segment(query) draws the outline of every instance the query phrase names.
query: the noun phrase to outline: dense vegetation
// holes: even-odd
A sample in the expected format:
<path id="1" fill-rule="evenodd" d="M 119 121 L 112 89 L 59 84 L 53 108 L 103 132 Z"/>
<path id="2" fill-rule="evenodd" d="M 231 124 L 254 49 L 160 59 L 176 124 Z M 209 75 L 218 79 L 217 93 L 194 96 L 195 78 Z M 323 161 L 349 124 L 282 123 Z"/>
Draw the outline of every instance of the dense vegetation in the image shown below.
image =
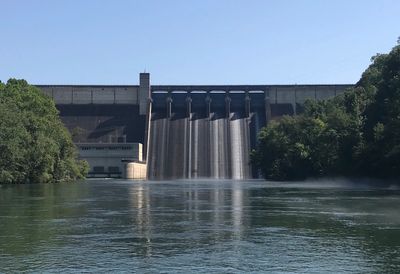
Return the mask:
<path id="1" fill-rule="evenodd" d="M 372 58 L 372 63 L 362 75 L 355 87 L 347 91 L 342 95 L 326 101 L 306 101 L 303 114 L 293 117 L 285 116 L 280 120 L 272 122 L 260 132 L 258 148 L 252 153 L 252 161 L 262 172 L 266 179 L 283 180 L 297 180 L 311 177 L 332 176 L 364 176 L 384 178 L 400 178 L 400 43 L 388 54 L 379 54 Z"/>
<path id="2" fill-rule="evenodd" d="M 10 79 L 6 84 L 0 83 L 0 183 L 36 183 L 70 181 L 84 178 L 89 167 L 85 161 L 78 161 L 76 157 L 76 150 L 72 142 L 71 137 L 59 118 L 58 113 L 53 101 L 38 90 L 23 80 Z"/>

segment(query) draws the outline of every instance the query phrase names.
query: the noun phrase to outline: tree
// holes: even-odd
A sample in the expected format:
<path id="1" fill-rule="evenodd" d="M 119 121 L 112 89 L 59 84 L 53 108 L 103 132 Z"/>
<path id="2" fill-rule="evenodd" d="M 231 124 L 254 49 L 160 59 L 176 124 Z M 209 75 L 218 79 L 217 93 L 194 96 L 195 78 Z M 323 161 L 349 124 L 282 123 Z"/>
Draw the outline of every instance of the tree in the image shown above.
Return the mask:
<path id="1" fill-rule="evenodd" d="M 252 153 L 252 161 L 254 165 L 260 168 L 266 178 L 282 180 L 332 175 L 337 176 L 371 176 L 385 178 L 399 178 L 400 174 L 400 44 L 388 54 L 378 54 L 372 58 L 372 64 L 367 68 L 354 88 L 337 97 L 324 101 L 307 101 L 303 107 L 303 113 L 296 117 L 285 117 L 281 120 L 272 122 L 265 128 L 260 131 L 258 148 Z"/>
<path id="2" fill-rule="evenodd" d="M 6 84 L 0 84 L 0 183 L 35 183 L 50 182 L 71 181 L 84 178 L 89 167 L 85 161 L 78 161 L 75 147 L 72 142 L 71 137 L 59 118 L 53 101 L 38 90 L 23 80 L 10 79 Z"/>
<path id="3" fill-rule="evenodd" d="M 357 85 L 370 93 L 372 98 L 365 111 L 366 122 L 364 128 L 364 132 L 366 140 L 366 147 L 361 164 L 364 170 L 368 170 L 369 175 L 377 174 L 381 177 L 397 177 L 400 173 L 400 45 L 398 45 L 388 54 L 381 54 L 374 57 L 373 62 L 363 74 Z"/>

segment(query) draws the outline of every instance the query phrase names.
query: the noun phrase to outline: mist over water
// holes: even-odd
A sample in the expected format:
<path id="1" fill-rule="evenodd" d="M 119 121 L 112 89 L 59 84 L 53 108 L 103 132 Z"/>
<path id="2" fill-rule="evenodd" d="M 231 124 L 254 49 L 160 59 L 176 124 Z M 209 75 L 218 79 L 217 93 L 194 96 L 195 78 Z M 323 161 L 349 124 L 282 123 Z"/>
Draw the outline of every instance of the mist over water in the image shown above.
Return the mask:
<path id="1" fill-rule="evenodd" d="M 385 189 L 400 190 L 400 182 L 395 180 L 385 180 L 369 178 L 351 178 L 334 177 L 330 178 L 324 178 L 310 179 L 303 181 L 278 182 L 270 181 L 268 182 L 270 187 L 275 187 L 302 188 L 329 188 L 348 189 L 383 190 Z"/>
<path id="2" fill-rule="evenodd" d="M 334 181 L 280 182 L 217 180 L 193 180 L 136 182 L 120 180 L 91 180 L 85 183 L 65 184 L 2 186 L 0 192 L 0 272 L 96 272 L 101 270 L 107 272 L 228 273 L 252 272 L 341 273 L 398 273 L 400 269 L 400 218 L 398 208 L 400 201 L 400 190 L 392 187 L 363 186 L 358 182 L 340 179 Z"/>

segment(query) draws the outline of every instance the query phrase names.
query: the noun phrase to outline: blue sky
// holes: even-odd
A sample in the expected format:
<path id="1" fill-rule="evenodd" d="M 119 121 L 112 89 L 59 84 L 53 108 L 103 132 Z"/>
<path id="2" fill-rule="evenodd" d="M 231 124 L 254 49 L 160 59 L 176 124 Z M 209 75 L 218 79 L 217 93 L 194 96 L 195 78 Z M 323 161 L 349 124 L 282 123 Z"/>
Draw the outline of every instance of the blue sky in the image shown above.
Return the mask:
<path id="1" fill-rule="evenodd" d="M 137 84 L 139 71 L 151 72 L 152 84 L 276 84 L 355 83 L 369 63 L 371 55 L 388 52 L 395 44 L 400 34 L 400 1 L 396 0 L 279 0 L 274 1 L 262 0 L 133 0 L 129 1 L 117 0 L 57 0 L 0 0 L 0 80 L 5 81 L 10 77 L 23 78 L 34 84 Z"/>

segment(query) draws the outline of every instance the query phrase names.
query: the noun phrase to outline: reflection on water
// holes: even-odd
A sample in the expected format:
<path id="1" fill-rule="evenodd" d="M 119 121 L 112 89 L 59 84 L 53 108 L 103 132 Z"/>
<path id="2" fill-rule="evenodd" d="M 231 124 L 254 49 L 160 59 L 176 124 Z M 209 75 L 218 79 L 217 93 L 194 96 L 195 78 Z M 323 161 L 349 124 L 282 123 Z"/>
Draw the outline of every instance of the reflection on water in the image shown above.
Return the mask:
<path id="1" fill-rule="evenodd" d="M 120 271 L 141 272 L 212 272 L 225 273 L 270 271 L 275 272 L 380 272 L 400 272 L 400 213 L 397 208 L 400 203 L 400 190 L 394 188 L 378 189 L 346 184 L 312 183 L 280 184 L 257 181 L 181 181 L 159 182 L 132 182 L 117 180 L 104 180 L 73 184 L 0 186 L 0 272 L 30 271 L 35 272 Z"/>

